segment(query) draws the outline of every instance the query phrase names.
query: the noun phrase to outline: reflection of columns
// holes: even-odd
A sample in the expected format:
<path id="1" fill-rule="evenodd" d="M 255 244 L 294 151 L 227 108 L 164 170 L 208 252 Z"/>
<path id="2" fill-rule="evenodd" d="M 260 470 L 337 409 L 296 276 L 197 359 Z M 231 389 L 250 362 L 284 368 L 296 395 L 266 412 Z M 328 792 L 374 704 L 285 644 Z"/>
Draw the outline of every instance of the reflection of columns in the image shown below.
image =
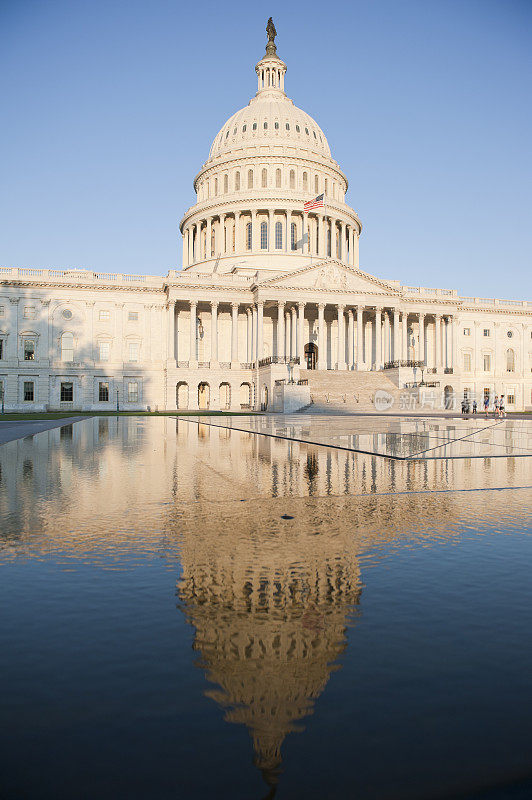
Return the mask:
<path id="1" fill-rule="evenodd" d="M 357 306 L 357 347 L 356 362 L 357 370 L 361 370 L 364 362 L 363 343 L 363 306 Z"/>
<path id="2" fill-rule="evenodd" d="M 435 315 L 435 362 L 434 364 L 437 370 L 440 371 L 442 362 L 441 359 L 441 315 Z"/>
<path id="3" fill-rule="evenodd" d="M 263 358 L 263 311 L 264 303 L 261 301 L 257 303 L 257 361 Z"/>
<path id="4" fill-rule="evenodd" d="M 402 360 L 409 360 L 408 334 L 408 313 L 403 311 L 402 316 L 403 331 L 402 332 L 403 337 Z"/>
<path id="5" fill-rule="evenodd" d="M 337 370 L 345 370 L 346 366 L 345 361 L 345 330 L 344 305 L 337 305 L 337 322 L 338 326 L 337 347 L 337 362 L 336 366 Z"/>
<path id="6" fill-rule="evenodd" d="M 419 312 L 419 337 L 418 358 L 420 362 L 424 362 L 425 360 L 425 315 Z"/>
<path id="7" fill-rule="evenodd" d="M 197 366 L 197 301 L 190 301 L 190 327 L 189 366 Z"/>
<path id="8" fill-rule="evenodd" d="M 318 305 L 318 362 L 317 367 L 319 370 L 326 369 L 326 356 L 324 312 L 325 304 L 320 302 Z"/>
<path id="9" fill-rule="evenodd" d="M 285 306 L 284 301 L 279 301 L 278 304 L 277 339 L 277 347 L 276 354 L 278 358 L 283 358 L 285 354 L 285 342 L 284 319 L 284 308 Z"/>
<path id="10" fill-rule="evenodd" d="M 382 308 L 376 308 L 375 317 L 375 368 L 378 370 L 382 368 Z"/>
<path id="11" fill-rule="evenodd" d="M 298 342 L 298 352 L 300 368 L 306 369 L 305 353 L 304 324 L 304 315 L 305 303 L 301 302 L 298 305 L 298 332 L 297 336 Z"/>
<path id="12" fill-rule="evenodd" d="M 347 367 L 350 371 L 354 365 L 354 313 L 353 309 L 348 309 L 348 352 Z"/>
<path id="13" fill-rule="evenodd" d="M 175 301 L 169 301 L 167 306 L 168 312 L 168 339 L 167 356 L 168 360 L 175 360 Z"/>
<path id="14" fill-rule="evenodd" d="M 401 356 L 400 354 L 401 348 L 400 349 L 399 318 L 399 312 L 396 308 L 393 311 L 393 360 L 396 361 L 400 360 Z"/>
<path id="15" fill-rule="evenodd" d="M 231 356 L 231 366 L 239 366 L 238 359 L 238 317 L 239 303 L 232 303 L 231 306 L 232 317 Z"/>
<path id="16" fill-rule="evenodd" d="M 211 304 L 211 351 L 210 366 L 215 368 L 218 364 L 218 318 L 217 314 L 218 308 L 218 302 L 214 300 Z"/>

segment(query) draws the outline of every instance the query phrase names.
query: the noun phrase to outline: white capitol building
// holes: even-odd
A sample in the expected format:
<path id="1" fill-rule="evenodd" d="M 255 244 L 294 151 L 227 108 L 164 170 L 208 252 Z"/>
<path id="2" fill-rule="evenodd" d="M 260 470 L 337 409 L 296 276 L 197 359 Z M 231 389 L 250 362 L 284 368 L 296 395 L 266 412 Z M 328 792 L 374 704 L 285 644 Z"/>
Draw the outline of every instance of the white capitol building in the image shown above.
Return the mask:
<path id="1" fill-rule="evenodd" d="M 169 271 L 165 277 L 96 273 L 83 269 L 59 270 L 0 267 L 0 390 L 7 410 L 73 409 L 88 410 L 123 409 L 229 409 L 277 407 L 285 386 L 301 384 L 317 407 L 340 404 L 346 409 L 367 409 L 379 387 L 396 398 L 420 382 L 438 398 L 505 394 L 507 410 L 532 409 L 532 302 L 461 296 L 454 290 L 403 286 L 399 281 L 380 279 L 359 269 L 359 243 L 362 227 L 358 214 L 345 202 L 348 180 L 333 157 L 321 127 L 285 95 L 286 64 L 276 55 L 275 30 L 269 22 L 266 55 L 256 64 L 257 92 L 244 108 L 231 116 L 216 136 L 208 157 L 193 181 L 198 202 L 186 211 L 179 226 L 183 237 L 183 269 Z M 326 203 L 305 211 L 304 204 L 323 194 Z"/>

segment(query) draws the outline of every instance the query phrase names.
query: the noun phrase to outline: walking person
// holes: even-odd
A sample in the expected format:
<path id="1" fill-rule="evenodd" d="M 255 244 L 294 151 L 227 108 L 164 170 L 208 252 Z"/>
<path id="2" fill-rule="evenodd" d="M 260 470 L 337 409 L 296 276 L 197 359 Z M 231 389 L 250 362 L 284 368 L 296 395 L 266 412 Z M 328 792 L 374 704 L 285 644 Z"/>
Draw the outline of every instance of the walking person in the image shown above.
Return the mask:
<path id="1" fill-rule="evenodd" d="M 485 394 L 484 397 L 484 410 L 487 418 L 488 415 L 489 409 L 489 394 Z"/>
<path id="2" fill-rule="evenodd" d="M 499 416 L 499 400 L 498 395 L 495 395 L 494 402 L 494 416 L 497 417 Z"/>
<path id="3" fill-rule="evenodd" d="M 475 399 L 474 398 L 472 406 L 473 408 L 473 414 L 476 414 L 477 412 L 477 400 Z"/>
<path id="4" fill-rule="evenodd" d="M 499 417 L 501 418 L 506 417 L 505 404 L 505 396 L 501 395 L 499 402 Z"/>

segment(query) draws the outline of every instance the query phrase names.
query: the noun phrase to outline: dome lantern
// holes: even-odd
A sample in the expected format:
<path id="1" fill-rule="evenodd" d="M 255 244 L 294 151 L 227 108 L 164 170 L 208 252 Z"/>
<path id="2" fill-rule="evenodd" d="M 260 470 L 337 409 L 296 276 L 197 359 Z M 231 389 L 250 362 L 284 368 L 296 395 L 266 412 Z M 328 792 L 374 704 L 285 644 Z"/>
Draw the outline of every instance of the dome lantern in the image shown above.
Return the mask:
<path id="1" fill-rule="evenodd" d="M 258 93 L 270 92 L 274 95 L 285 95 L 284 88 L 284 78 L 286 71 L 286 64 L 281 60 L 277 54 L 275 42 L 276 30 L 272 19 L 270 16 L 266 29 L 268 36 L 268 41 L 266 47 L 266 52 L 262 59 L 258 62 L 255 68 L 258 78 Z"/>

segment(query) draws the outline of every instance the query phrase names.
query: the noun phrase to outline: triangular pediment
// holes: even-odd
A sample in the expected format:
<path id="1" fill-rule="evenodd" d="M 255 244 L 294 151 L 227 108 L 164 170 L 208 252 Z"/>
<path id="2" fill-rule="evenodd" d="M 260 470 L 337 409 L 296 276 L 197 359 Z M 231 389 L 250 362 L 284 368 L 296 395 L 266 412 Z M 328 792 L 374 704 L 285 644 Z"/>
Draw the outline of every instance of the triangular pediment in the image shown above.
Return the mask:
<path id="1" fill-rule="evenodd" d="M 399 289 L 391 284 L 353 267 L 348 266 L 338 261 L 329 259 L 293 271 L 260 281 L 257 286 L 261 288 L 278 288 L 311 289 L 326 291 L 366 292 L 368 293 L 394 295 L 399 294 Z"/>

